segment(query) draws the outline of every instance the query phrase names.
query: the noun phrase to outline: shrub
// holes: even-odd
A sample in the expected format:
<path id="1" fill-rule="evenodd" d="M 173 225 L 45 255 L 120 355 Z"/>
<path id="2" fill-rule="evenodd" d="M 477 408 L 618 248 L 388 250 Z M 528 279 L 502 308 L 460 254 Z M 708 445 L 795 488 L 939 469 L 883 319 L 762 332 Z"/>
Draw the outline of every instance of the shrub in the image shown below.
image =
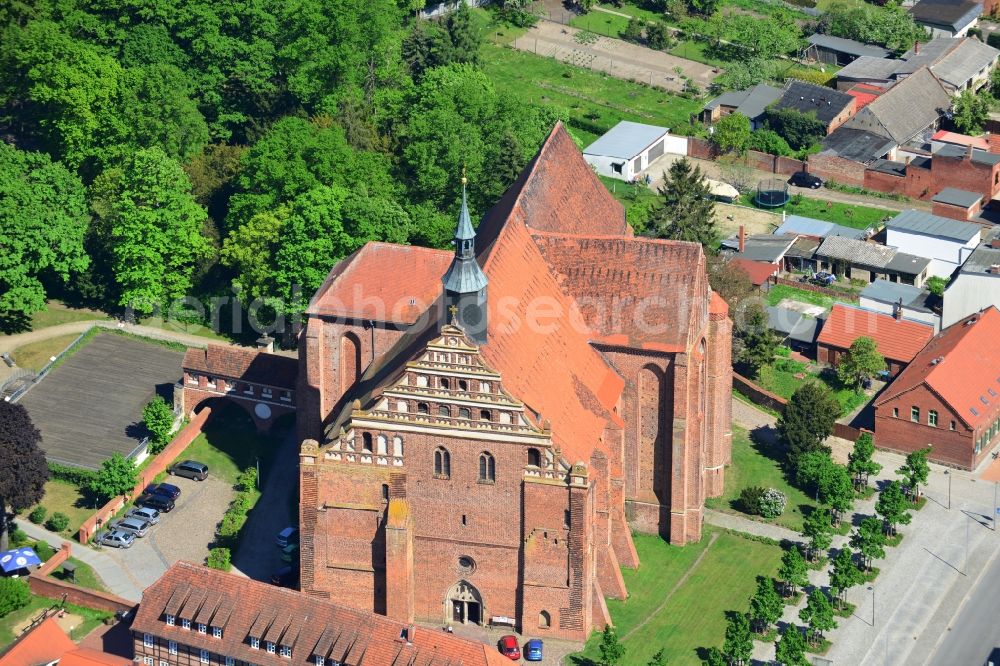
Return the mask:
<path id="1" fill-rule="evenodd" d="M 49 462 L 48 466 L 50 474 L 50 479 L 62 481 L 73 484 L 78 486 L 85 487 L 97 476 L 96 472 L 72 467 Z"/>
<path id="2" fill-rule="evenodd" d="M 783 493 L 776 489 L 772 488 L 768 488 L 760 497 L 759 506 L 759 514 L 764 517 L 770 519 L 780 516 L 783 512 L 787 503 L 787 499 Z"/>
<path id="3" fill-rule="evenodd" d="M 47 516 L 47 510 L 43 505 L 39 505 L 28 514 L 28 519 L 34 524 L 39 525 L 43 523 Z"/>
<path id="4" fill-rule="evenodd" d="M 46 528 L 54 532 L 61 532 L 67 529 L 69 525 L 69 517 L 60 512 L 54 512 L 45 524 Z"/>
<path id="5" fill-rule="evenodd" d="M 256 467 L 250 467 L 240 473 L 237 479 L 237 485 L 239 490 L 244 492 L 254 490 L 256 487 L 258 476 Z"/>
<path id="6" fill-rule="evenodd" d="M 766 489 L 759 486 L 749 486 L 741 491 L 739 498 L 739 502 L 745 512 L 756 515 L 760 514 L 760 501 Z"/>
<path id="7" fill-rule="evenodd" d="M 43 541 L 40 541 L 30 544 L 36 554 L 43 562 L 49 560 L 55 553 L 55 549 L 49 544 Z"/>
<path id="8" fill-rule="evenodd" d="M 207 567 L 227 572 L 231 570 L 231 553 L 229 548 L 221 547 L 211 549 L 207 558 Z"/>
<path id="9" fill-rule="evenodd" d="M 28 543 L 28 537 L 26 533 L 15 525 L 9 532 L 9 544 L 11 548 L 18 548 Z"/>
<path id="10" fill-rule="evenodd" d="M 23 607 L 29 603 L 31 595 L 26 580 L 18 578 L 0 578 L 0 617 L 4 617 L 11 612 Z"/>

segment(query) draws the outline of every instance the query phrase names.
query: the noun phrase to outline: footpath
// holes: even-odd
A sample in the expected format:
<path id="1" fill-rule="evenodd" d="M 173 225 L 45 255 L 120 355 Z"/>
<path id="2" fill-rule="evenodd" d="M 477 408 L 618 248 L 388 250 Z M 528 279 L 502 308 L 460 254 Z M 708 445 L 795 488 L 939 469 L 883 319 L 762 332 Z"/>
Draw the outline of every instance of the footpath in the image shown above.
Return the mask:
<path id="1" fill-rule="evenodd" d="M 993 531 L 994 482 L 977 482 L 977 473 L 951 470 L 932 463 L 930 479 L 922 491 L 928 501 L 922 510 L 912 512 L 912 523 L 899 528 L 904 537 L 899 546 L 886 548 L 886 558 L 873 563 L 882 571 L 874 582 L 850 589 L 846 599 L 857 607 L 849 618 L 837 618 L 838 628 L 825 635 L 833 644 L 824 658 L 835 664 L 866 666 L 893 664 L 924 663 L 935 650 L 945 628 L 950 625 L 997 554 L 1000 543 L 1000 532 Z M 706 511 L 706 521 L 750 534 L 802 541 L 801 536 L 782 528 L 724 514 L 721 518 Z M 774 427 L 774 418 L 744 402 L 733 399 L 733 421 L 749 428 Z M 904 463 L 904 456 L 879 450 L 873 458 L 884 468 L 871 483 L 898 478 L 894 472 Z M 861 519 L 874 514 L 875 496 L 855 504 L 853 524 L 857 525 Z M 774 659 L 774 645 L 755 642 L 754 658 L 768 663 Z M 809 572 L 810 583 L 828 589 L 829 579 L 826 569 Z M 805 603 L 804 597 L 798 606 L 788 606 L 781 621 L 799 623 L 798 612 Z M 835 459 L 844 460 L 850 443 L 843 440 L 832 441 Z M 833 551 L 845 546 L 848 536 L 834 536 Z"/>

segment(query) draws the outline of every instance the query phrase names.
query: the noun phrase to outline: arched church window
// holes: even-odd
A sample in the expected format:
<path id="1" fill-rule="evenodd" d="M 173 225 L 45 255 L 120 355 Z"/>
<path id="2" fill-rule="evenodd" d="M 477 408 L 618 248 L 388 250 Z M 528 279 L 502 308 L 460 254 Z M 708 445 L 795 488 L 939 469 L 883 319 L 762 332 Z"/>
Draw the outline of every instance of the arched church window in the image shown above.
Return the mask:
<path id="1" fill-rule="evenodd" d="M 449 407 L 445 405 L 441 405 L 439 408 L 439 416 L 446 417 L 450 417 L 451 413 Z"/>
<path id="2" fill-rule="evenodd" d="M 417 404 L 417 412 L 420 414 L 425 415 L 429 414 L 429 407 L 427 403 L 422 402 Z"/>
<path id="3" fill-rule="evenodd" d="M 463 407 L 459 409 L 459 418 L 469 420 L 467 419 L 471 419 L 471 409 Z"/>
<path id="4" fill-rule="evenodd" d="M 499 422 L 502 424 L 511 424 L 512 422 L 511 414 L 508 412 L 499 412 Z"/>
<path id="5" fill-rule="evenodd" d="M 388 443 L 387 438 L 383 435 L 378 435 L 376 440 L 377 444 L 377 454 L 382 455 L 387 455 Z"/>
<path id="6" fill-rule="evenodd" d="M 447 378 L 442 377 L 439 381 L 440 387 L 441 389 L 448 390 L 450 389 L 450 380 Z"/>
<path id="7" fill-rule="evenodd" d="M 373 450 L 372 436 L 369 432 L 362 433 L 362 445 L 363 451 L 371 453 Z"/>
<path id="8" fill-rule="evenodd" d="M 528 465 L 530 466 L 541 467 L 541 454 L 539 450 L 535 448 L 528 448 Z"/>
<path id="9" fill-rule="evenodd" d="M 489 452 L 482 452 L 479 458 L 479 482 L 490 483 L 495 482 L 495 459 Z"/>
<path id="10" fill-rule="evenodd" d="M 417 375 L 416 380 L 416 387 L 427 387 L 428 383 L 428 378 L 424 375 Z"/>
<path id="11" fill-rule="evenodd" d="M 447 479 L 450 478 L 450 453 L 444 447 L 438 447 L 434 453 L 434 473 L 435 477 Z"/>
<path id="12" fill-rule="evenodd" d="M 480 382 L 480 392 L 485 393 L 489 393 L 490 391 L 490 384 L 487 382 Z"/>
<path id="13" fill-rule="evenodd" d="M 480 420 L 485 421 L 492 421 L 491 415 L 491 411 L 484 409 L 480 411 Z"/>
<path id="14" fill-rule="evenodd" d="M 388 503 L 389 499 L 389 486 L 386 484 L 382 484 L 381 489 L 382 500 Z"/>
<path id="15" fill-rule="evenodd" d="M 397 457 L 403 457 L 403 442 L 402 438 L 398 436 L 393 436 L 393 455 Z"/>
<path id="16" fill-rule="evenodd" d="M 543 610 L 539 614 L 539 619 L 538 624 L 539 628 L 549 628 L 551 625 L 551 616 L 547 611 Z"/>
<path id="17" fill-rule="evenodd" d="M 468 389 L 468 385 L 467 381 L 463 380 L 459 380 L 458 384 L 459 388 L 459 390 L 463 391 L 467 391 Z"/>

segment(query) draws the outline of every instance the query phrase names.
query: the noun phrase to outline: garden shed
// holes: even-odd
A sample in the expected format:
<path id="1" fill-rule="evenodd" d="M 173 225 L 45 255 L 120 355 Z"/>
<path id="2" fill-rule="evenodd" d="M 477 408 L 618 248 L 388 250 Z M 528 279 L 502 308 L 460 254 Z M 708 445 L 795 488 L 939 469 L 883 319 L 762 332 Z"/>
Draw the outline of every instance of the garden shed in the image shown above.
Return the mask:
<path id="1" fill-rule="evenodd" d="M 584 158 L 596 171 L 600 175 L 628 181 L 632 180 L 654 160 L 666 153 L 687 155 L 687 137 L 669 135 L 669 128 L 626 121 L 621 121 L 584 150 Z"/>

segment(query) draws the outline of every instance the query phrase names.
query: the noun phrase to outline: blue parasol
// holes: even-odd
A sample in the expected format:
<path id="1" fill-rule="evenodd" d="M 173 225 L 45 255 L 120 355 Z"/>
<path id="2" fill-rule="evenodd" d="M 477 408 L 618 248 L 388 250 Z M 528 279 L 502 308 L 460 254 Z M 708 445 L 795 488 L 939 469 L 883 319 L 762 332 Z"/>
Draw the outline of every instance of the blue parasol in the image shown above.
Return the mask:
<path id="1" fill-rule="evenodd" d="M 8 573 L 25 568 L 40 565 L 42 562 L 33 549 L 29 547 L 20 548 L 0 553 L 0 568 L 4 573 Z"/>

